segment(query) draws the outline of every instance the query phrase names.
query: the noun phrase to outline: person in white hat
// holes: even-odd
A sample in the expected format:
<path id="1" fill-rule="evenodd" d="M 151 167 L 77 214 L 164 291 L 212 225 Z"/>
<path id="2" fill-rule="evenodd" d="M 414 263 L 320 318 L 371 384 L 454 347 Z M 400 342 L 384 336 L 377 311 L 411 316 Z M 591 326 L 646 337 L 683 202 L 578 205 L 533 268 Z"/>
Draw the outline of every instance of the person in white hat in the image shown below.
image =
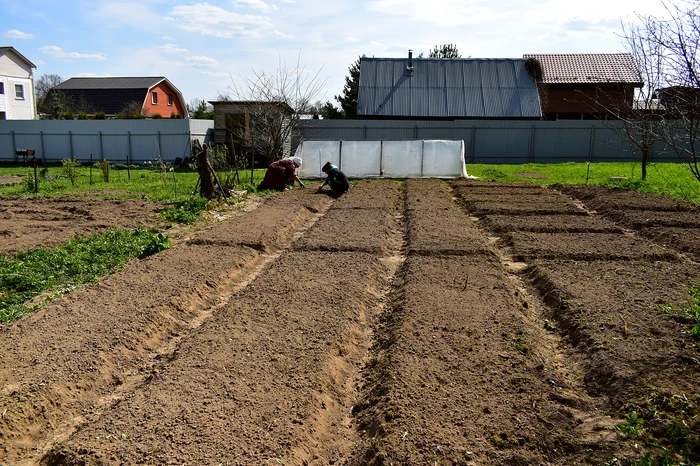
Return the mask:
<path id="1" fill-rule="evenodd" d="M 295 180 L 301 187 L 305 187 L 304 183 L 299 178 L 297 172 L 302 163 L 302 159 L 297 156 L 292 158 L 286 158 L 278 160 L 268 166 L 264 179 L 259 186 L 259 189 L 265 189 L 284 190 L 288 183 L 294 184 Z"/>

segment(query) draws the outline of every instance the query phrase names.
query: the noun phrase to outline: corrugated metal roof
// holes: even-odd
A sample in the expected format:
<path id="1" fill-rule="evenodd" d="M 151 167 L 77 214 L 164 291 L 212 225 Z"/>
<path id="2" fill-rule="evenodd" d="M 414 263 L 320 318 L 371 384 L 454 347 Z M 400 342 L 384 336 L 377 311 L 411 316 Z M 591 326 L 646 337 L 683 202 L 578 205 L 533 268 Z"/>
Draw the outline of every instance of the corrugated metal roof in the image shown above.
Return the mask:
<path id="1" fill-rule="evenodd" d="M 642 80 L 631 53 L 620 53 L 604 54 L 524 54 L 523 59 L 534 58 L 539 60 L 543 70 L 543 78 L 542 82 L 547 84 L 618 83 L 641 85 Z"/>
<path id="2" fill-rule="evenodd" d="M 81 89 L 79 90 L 94 89 L 148 89 L 157 84 L 165 79 L 165 77 L 74 77 L 63 82 L 54 87 L 54 89 L 64 90 Z"/>
<path id="3" fill-rule="evenodd" d="M 357 116 L 415 117 L 464 118 L 541 118 L 540 104 L 535 81 L 525 69 L 523 59 L 429 59 L 413 58 L 413 72 L 407 72 L 408 59 L 384 58 L 363 58 L 361 60 L 361 68 L 358 95 Z"/>

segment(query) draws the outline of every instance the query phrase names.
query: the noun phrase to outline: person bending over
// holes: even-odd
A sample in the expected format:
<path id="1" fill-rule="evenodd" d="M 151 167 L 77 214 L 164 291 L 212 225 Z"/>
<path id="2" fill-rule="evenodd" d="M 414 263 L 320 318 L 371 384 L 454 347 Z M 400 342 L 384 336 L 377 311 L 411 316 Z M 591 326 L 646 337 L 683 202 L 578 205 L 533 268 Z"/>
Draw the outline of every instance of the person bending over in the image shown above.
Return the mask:
<path id="1" fill-rule="evenodd" d="M 293 187 L 294 181 L 298 182 L 301 187 L 306 187 L 298 176 L 298 169 L 302 163 L 302 159 L 297 156 L 292 158 L 284 158 L 271 163 L 267 169 L 264 179 L 259 185 L 259 189 L 284 190 L 289 182 Z"/>
<path id="2" fill-rule="evenodd" d="M 332 197 L 337 198 L 349 190 L 350 185 L 346 176 L 343 172 L 339 170 L 337 166 L 333 165 L 328 161 L 322 168 L 322 170 L 327 176 L 326 180 L 323 183 L 318 189 L 320 192 L 324 186 L 328 185 L 331 191 Z"/>

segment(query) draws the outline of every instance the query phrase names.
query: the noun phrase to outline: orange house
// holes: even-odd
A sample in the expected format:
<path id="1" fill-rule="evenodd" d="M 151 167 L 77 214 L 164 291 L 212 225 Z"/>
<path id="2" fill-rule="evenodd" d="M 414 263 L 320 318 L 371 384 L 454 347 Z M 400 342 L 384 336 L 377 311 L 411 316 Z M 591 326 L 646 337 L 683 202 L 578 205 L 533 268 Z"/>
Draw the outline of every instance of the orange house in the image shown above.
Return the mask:
<path id="1" fill-rule="evenodd" d="M 125 108 L 140 107 L 143 114 L 148 118 L 158 114 L 163 118 L 188 118 L 185 101 L 179 90 L 166 77 L 82 77 L 71 78 L 53 87 L 46 96 L 49 103 L 56 94 L 55 100 L 63 102 L 75 112 L 84 112 L 89 115 L 93 115 L 98 112 L 104 112 L 108 117 L 112 117 L 123 112 Z"/>

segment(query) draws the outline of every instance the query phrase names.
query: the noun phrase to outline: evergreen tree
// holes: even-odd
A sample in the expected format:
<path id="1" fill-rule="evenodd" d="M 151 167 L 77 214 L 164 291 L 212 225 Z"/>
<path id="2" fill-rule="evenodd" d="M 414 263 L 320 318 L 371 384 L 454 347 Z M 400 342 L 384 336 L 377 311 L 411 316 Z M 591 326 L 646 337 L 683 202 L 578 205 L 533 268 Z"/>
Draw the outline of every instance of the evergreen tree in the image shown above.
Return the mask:
<path id="1" fill-rule="evenodd" d="M 429 52 L 429 58 L 461 58 L 461 55 L 458 50 L 456 44 L 445 44 L 440 46 L 435 46 L 434 49 Z"/>
<path id="2" fill-rule="evenodd" d="M 355 118 L 357 114 L 358 93 L 360 74 L 360 63 L 361 59 L 365 55 L 361 55 L 349 68 L 349 75 L 345 77 L 345 84 L 342 95 L 336 96 L 334 97 L 340 104 L 343 112 L 346 118 Z"/>

